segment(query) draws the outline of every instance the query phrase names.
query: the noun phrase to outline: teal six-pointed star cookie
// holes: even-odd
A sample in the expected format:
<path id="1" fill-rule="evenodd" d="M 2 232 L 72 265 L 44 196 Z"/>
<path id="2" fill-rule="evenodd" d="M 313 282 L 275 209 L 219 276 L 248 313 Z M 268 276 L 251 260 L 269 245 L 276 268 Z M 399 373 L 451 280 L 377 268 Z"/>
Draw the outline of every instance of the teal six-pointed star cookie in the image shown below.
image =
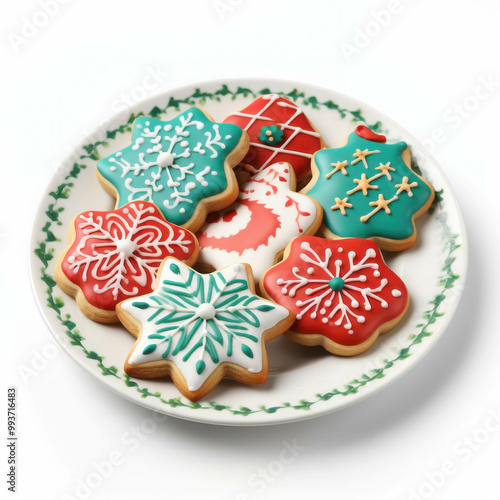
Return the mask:
<path id="1" fill-rule="evenodd" d="M 139 117 L 134 121 L 131 145 L 97 162 L 98 178 L 105 189 L 117 199 L 116 208 L 135 200 L 145 200 L 155 204 L 169 222 L 195 231 L 202 225 L 208 212 L 222 209 L 231 204 L 238 195 L 238 185 L 232 169 L 238 164 L 248 151 L 249 143 L 248 135 L 239 127 L 233 124 L 217 123 L 203 110 L 193 106 L 169 121 L 146 117 Z"/>
<path id="2" fill-rule="evenodd" d="M 315 199 L 322 205 L 324 213 L 321 232 L 324 237 L 331 239 L 350 237 L 372 239 L 383 249 L 393 251 L 403 250 L 412 246 L 416 239 L 415 219 L 428 210 L 434 198 L 434 191 L 429 182 L 412 170 L 410 150 L 405 142 L 387 143 L 385 136 L 376 134 L 361 124 L 349 135 L 347 143 L 343 147 L 319 150 L 313 157 L 311 166 L 313 173 L 311 181 L 301 192 Z"/>
<path id="3" fill-rule="evenodd" d="M 118 318 L 130 332 L 138 338 L 125 363 L 125 371 L 128 375 L 143 378 L 170 376 L 179 389 L 185 396 L 194 401 L 206 395 L 225 376 L 250 384 L 263 383 L 267 377 L 267 358 L 264 343 L 285 332 L 295 320 L 295 315 L 283 307 L 255 295 L 252 272 L 249 265 L 237 264 L 209 274 L 200 274 L 175 258 L 167 258 L 160 267 L 156 289 L 152 293 L 121 302 L 117 309 Z"/>

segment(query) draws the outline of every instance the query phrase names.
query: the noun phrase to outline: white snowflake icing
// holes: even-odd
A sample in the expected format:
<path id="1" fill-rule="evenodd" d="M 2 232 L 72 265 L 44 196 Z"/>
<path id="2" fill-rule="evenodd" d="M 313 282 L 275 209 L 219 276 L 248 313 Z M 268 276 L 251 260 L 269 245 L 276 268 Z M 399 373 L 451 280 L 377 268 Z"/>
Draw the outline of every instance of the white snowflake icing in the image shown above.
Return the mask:
<path id="1" fill-rule="evenodd" d="M 78 217 L 77 226 L 84 234 L 67 260 L 70 269 L 76 274 L 82 271 L 82 278 L 85 283 L 89 277 L 99 283 L 94 285 L 94 292 L 100 294 L 111 291 L 115 301 L 120 293 L 130 297 L 140 292 L 133 282 L 142 287 L 154 281 L 157 269 L 165 256 L 165 250 L 171 255 L 176 248 L 186 254 L 194 249 L 193 240 L 186 238 L 186 232 L 181 229 L 176 237 L 173 227 L 156 214 L 153 206 L 140 203 L 131 203 L 122 209 L 99 215 L 89 212 Z"/>
<path id="2" fill-rule="evenodd" d="M 296 317 L 297 321 L 308 315 L 312 319 L 320 319 L 325 324 L 332 320 L 336 326 L 343 326 L 350 334 L 354 333 L 352 320 L 362 324 L 366 321 L 363 311 L 371 311 L 373 301 L 379 301 L 382 308 L 388 308 L 388 303 L 377 295 L 389 284 L 386 278 L 381 279 L 378 286 L 374 288 L 361 286 L 368 280 L 364 271 L 370 271 L 376 279 L 380 277 L 379 264 L 370 260 L 376 257 L 376 251 L 372 248 L 368 249 L 360 259 L 354 251 L 348 251 L 348 269 L 341 259 L 336 259 L 331 266 L 333 254 L 331 249 L 327 248 L 322 259 L 308 242 L 302 242 L 300 257 L 305 267 L 293 267 L 292 272 L 296 279 L 288 279 L 278 278 L 277 284 L 283 287 L 280 292 L 293 298 L 299 289 L 307 287 L 304 294 L 311 297 L 305 300 L 297 300 L 296 305 L 300 310 Z M 401 296 L 401 292 L 395 289 L 392 293 L 395 297 Z M 342 253 L 344 248 L 338 247 L 337 252 Z M 335 290 L 335 284 L 339 284 L 339 290 Z"/>
<path id="3" fill-rule="evenodd" d="M 154 119 L 139 118 L 134 126 L 134 131 L 132 145 L 101 161 L 98 167 L 102 173 L 111 172 L 108 180 L 117 187 L 119 195 L 125 197 L 127 201 L 143 200 L 152 202 L 168 211 L 174 209 L 181 214 L 194 212 L 193 190 L 210 187 L 210 176 L 217 177 L 223 167 L 223 158 L 221 154 L 228 146 L 227 141 L 233 137 L 227 134 L 223 139 L 220 128 L 225 130 L 235 126 L 211 122 L 199 109 L 192 108 L 174 119 L 178 125 Z"/>

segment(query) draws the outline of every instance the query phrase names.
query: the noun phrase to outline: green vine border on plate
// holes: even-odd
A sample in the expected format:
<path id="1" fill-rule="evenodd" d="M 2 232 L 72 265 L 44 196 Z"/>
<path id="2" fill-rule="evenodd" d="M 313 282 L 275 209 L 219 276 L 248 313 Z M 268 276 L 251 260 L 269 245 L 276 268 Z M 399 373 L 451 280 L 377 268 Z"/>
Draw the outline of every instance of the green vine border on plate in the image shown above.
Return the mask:
<path id="1" fill-rule="evenodd" d="M 442 227 L 445 258 L 438 284 L 441 288 L 440 293 L 429 303 L 429 307 L 424 313 L 422 322 L 416 326 L 418 332 L 410 335 L 410 344 L 401 350 L 391 359 L 386 359 L 382 367 L 374 369 L 353 380 L 342 389 L 335 389 L 323 394 L 317 394 L 312 401 L 302 400 L 295 404 L 287 403 L 270 407 L 261 404 L 256 410 L 243 406 L 236 408 L 214 402 L 203 404 L 187 401 L 182 401 L 180 397 L 164 399 L 159 392 L 152 393 L 125 374 L 119 375 L 117 367 L 104 365 L 104 357 L 85 347 L 83 337 L 69 314 L 63 313 L 64 303 L 63 298 L 54 296 L 56 284 L 54 277 L 47 272 L 50 262 L 54 257 L 55 249 L 51 247 L 52 242 L 60 241 L 53 232 L 53 227 L 62 225 L 58 216 L 65 210 L 60 204 L 69 197 L 73 184 L 86 165 L 75 162 L 62 184 L 48 194 L 52 199 L 45 212 L 47 218 L 42 230 L 45 234 L 44 240 L 40 242 L 34 252 L 42 264 L 40 277 L 46 286 L 46 305 L 56 313 L 57 319 L 64 328 L 71 344 L 82 349 L 86 358 L 95 361 L 103 376 L 114 377 L 123 381 L 126 386 L 135 390 L 144 398 L 152 397 L 173 408 L 207 409 L 219 411 L 226 411 L 234 415 L 245 416 L 257 413 L 274 413 L 281 409 L 288 408 L 299 410 L 307 410 L 321 401 L 327 401 L 336 396 L 346 396 L 357 393 L 360 389 L 373 380 L 383 378 L 386 372 L 397 362 L 410 357 L 412 348 L 434 333 L 429 329 L 444 313 L 440 311 L 440 306 L 449 290 L 453 287 L 459 276 L 453 272 L 452 266 L 455 260 L 453 253 L 461 246 L 457 243 L 458 235 L 451 232 L 444 213 L 440 213 L 436 216 Z M 236 90 L 232 90 L 225 83 L 216 92 L 203 92 L 198 88 L 190 95 L 182 99 L 171 97 L 164 108 L 153 107 L 146 116 L 157 117 L 171 109 L 179 111 L 181 105 L 203 105 L 209 100 L 220 102 L 222 98 L 252 97 L 270 93 L 277 93 L 302 105 L 318 109 L 322 107 L 338 112 L 343 119 L 350 116 L 352 122 L 361 121 L 366 122 L 360 110 L 350 110 L 342 108 L 331 100 L 322 102 L 313 96 L 307 96 L 295 89 L 288 93 L 272 92 L 268 87 L 256 92 L 248 88 L 238 86 Z M 112 130 L 106 131 L 106 138 L 83 146 L 84 153 L 80 157 L 81 161 L 87 159 L 94 161 L 101 159 L 97 150 L 99 146 L 108 147 L 107 140 L 131 131 L 134 119 L 145 114 L 141 112 L 136 114 L 132 113 L 126 123 Z M 442 198 L 442 190 L 437 192 L 435 202 L 429 212 L 433 213 Z M 382 132 L 382 125 L 380 121 L 368 126 L 375 132 Z"/>

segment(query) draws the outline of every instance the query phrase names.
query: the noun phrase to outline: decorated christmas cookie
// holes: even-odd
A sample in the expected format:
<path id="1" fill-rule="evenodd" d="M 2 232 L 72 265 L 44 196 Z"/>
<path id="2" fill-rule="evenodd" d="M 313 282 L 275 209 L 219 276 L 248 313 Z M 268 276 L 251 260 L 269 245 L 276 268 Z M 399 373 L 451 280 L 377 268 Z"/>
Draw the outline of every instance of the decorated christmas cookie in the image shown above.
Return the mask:
<path id="1" fill-rule="evenodd" d="M 434 198 L 434 191 L 430 183 L 410 169 L 411 161 L 410 152 L 406 143 L 387 144 L 385 136 L 377 135 L 364 126 L 358 126 L 343 147 L 318 151 L 314 156 L 312 164 L 313 176 L 310 183 L 301 191 L 316 199 L 322 206 L 324 211 L 322 230 L 325 237 L 333 239 L 339 237 L 372 238 L 382 249 L 396 251 L 411 247 L 416 239 L 416 230 L 414 220 L 428 210 Z"/>
<path id="2" fill-rule="evenodd" d="M 240 193 L 237 200 L 232 205 L 221 211 L 209 215 L 207 221 L 197 234 L 200 245 L 200 255 L 198 261 L 201 265 L 200 269 L 216 269 L 232 264 L 243 262 L 251 265 L 255 278 L 259 280 L 264 271 L 277 262 L 289 241 L 296 236 L 314 234 L 318 229 L 322 219 L 322 209 L 316 201 L 309 197 L 295 192 L 295 176 L 288 163 L 276 163 L 261 170 L 240 187 Z"/>
<path id="3" fill-rule="evenodd" d="M 296 321 L 287 336 L 298 343 L 306 345 L 321 345 L 331 353 L 348 356 L 356 355 L 366 350 L 374 343 L 378 336 L 392 328 L 403 318 L 408 306 L 408 292 L 402 280 L 386 266 L 377 245 L 370 240 L 349 238 L 332 241 L 310 236 L 295 238 L 286 249 L 284 260 L 270 269 L 261 279 L 261 292 L 267 297 L 296 313 Z"/>
<path id="4" fill-rule="evenodd" d="M 56 265 L 55 277 L 58 284 L 65 293 L 76 298 L 78 306 L 87 316 L 96 321 L 107 323 L 118 322 L 115 310 L 117 303 L 127 298 L 152 292 L 157 271 L 162 261 L 168 256 L 174 256 L 191 265 L 195 262 L 198 254 L 198 244 L 196 238 L 188 231 L 166 222 L 158 208 L 150 202 L 139 201 L 130 203 L 121 208 L 111 211 L 87 211 L 77 216 L 69 226 L 69 245 L 59 258 Z"/>
<path id="5" fill-rule="evenodd" d="M 267 375 L 267 361 L 265 342 L 283 333 L 294 322 L 294 315 L 285 308 L 262 299 L 254 294 L 253 278 L 249 266 L 237 264 L 207 275 L 201 275 L 174 258 L 167 258 L 162 265 L 155 291 L 145 296 L 127 300 L 118 305 L 117 312 L 120 320 L 129 331 L 138 338 L 125 363 L 125 372 L 133 377 L 150 378 L 170 376 L 181 392 L 192 401 L 202 398 L 216 386 L 224 376 L 246 383 L 257 384 L 265 382 Z"/>
<path id="6" fill-rule="evenodd" d="M 249 143 L 248 135 L 239 127 L 231 124 L 214 123 L 210 116 L 200 109 L 193 107 L 169 121 L 145 117 L 137 118 L 134 122 L 131 145 L 99 161 L 97 165 L 98 178 L 105 189 L 117 198 L 117 208 L 131 201 L 144 200 L 154 203 L 162 212 L 167 221 L 195 232 L 202 225 L 208 212 L 220 209 L 232 203 L 237 196 L 238 186 L 232 169 L 247 154 Z"/>
<path id="7" fill-rule="evenodd" d="M 276 162 L 287 162 L 291 164 L 299 181 L 310 176 L 310 161 L 313 154 L 323 147 L 320 135 L 311 124 L 301 109 L 294 103 L 284 98 L 274 94 L 267 94 L 258 98 L 242 110 L 229 115 L 223 122 L 238 125 L 248 132 L 251 143 L 249 151 L 242 163 L 252 172 L 256 172 Z"/>

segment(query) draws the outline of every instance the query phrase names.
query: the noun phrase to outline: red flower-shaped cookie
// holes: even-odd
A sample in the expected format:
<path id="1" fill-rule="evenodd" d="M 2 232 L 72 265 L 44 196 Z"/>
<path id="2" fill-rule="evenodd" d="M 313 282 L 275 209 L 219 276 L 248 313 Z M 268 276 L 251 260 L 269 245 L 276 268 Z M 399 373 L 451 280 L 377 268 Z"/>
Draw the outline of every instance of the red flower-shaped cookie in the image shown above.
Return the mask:
<path id="1" fill-rule="evenodd" d="M 87 211 L 78 215 L 70 226 L 69 246 L 60 257 L 56 266 L 56 281 L 63 291 L 76 298 L 80 309 L 92 319 L 102 322 L 118 322 L 115 310 L 116 305 L 124 299 L 149 293 L 153 290 L 157 270 L 164 259 L 170 255 L 190 265 L 195 262 L 199 252 L 198 243 L 195 236 L 186 230 L 167 222 L 154 204 L 143 201 L 129 203 L 118 209 L 110 211 Z"/>
<path id="2" fill-rule="evenodd" d="M 223 122 L 238 125 L 249 134 L 251 145 L 249 151 L 240 164 L 245 165 L 251 165 L 253 173 L 273 163 L 280 162 L 287 162 L 291 164 L 299 181 L 310 172 L 310 159 L 315 152 L 322 148 L 322 141 L 320 135 L 311 124 L 302 110 L 294 103 L 284 98 L 274 94 L 267 94 L 258 98 L 242 110 L 229 115 Z"/>
<path id="3" fill-rule="evenodd" d="M 295 238 L 286 249 L 284 260 L 267 271 L 261 281 L 261 291 L 269 298 L 296 313 L 296 322 L 287 336 L 296 342 L 306 345 L 321 345 L 331 353 L 345 355 L 354 355 L 363 352 L 373 344 L 378 336 L 395 326 L 403 318 L 408 306 L 408 292 L 402 280 L 387 267 L 376 244 L 369 240 L 361 239 L 348 239 L 328 240 L 312 236 Z"/>

